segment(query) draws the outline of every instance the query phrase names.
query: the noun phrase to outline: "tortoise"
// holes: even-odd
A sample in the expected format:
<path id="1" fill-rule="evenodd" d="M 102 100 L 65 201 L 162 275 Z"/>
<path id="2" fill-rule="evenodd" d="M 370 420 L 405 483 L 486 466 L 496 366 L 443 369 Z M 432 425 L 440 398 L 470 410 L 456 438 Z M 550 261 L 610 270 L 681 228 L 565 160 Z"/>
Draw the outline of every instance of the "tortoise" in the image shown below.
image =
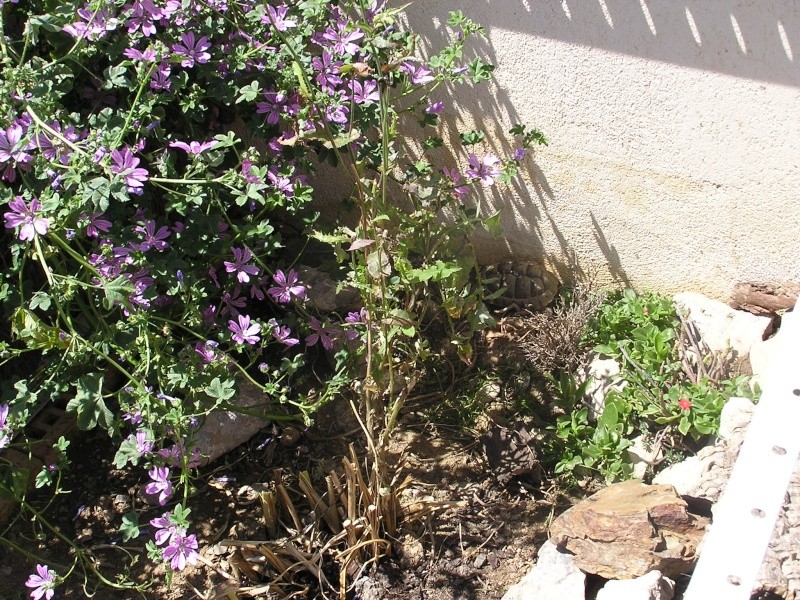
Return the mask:
<path id="1" fill-rule="evenodd" d="M 483 267 L 482 271 L 486 286 L 487 304 L 504 312 L 512 312 L 518 310 L 524 310 L 537 311 L 542 310 L 552 302 L 558 291 L 559 283 L 557 278 L 537 263 L 517 261 L 508 261 L 499 264 Z"/>

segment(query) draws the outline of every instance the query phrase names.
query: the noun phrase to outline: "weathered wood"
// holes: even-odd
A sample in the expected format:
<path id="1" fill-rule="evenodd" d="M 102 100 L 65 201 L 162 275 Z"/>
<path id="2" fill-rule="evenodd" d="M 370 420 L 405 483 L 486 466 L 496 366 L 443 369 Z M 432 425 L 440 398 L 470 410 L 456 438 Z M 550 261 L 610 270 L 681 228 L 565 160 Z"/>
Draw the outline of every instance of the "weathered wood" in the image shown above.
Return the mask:
<path id="1" fill-rule="evenodd" d="M 739 283 L 734 286 L 731 296 L 731 305 L 736 308 L 740 308 L 756 314 L 773 313 L 782 310 L 791 309 L 797 301 L 800 290 L 800 282 L 784 282 L 782 283 Z"/>

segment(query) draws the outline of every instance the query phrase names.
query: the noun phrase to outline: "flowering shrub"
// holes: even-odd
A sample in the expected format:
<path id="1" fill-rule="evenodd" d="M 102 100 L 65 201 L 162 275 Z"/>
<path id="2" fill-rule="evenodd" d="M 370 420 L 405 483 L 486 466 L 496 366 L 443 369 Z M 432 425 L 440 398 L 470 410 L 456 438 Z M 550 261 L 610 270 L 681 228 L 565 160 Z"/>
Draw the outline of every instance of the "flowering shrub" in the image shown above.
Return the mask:
<path id="1" fill-rule="evenodd" d="M 520 146 L 509 159 L 469 153 L 463 171 L 404 156 L 396 143 L 401 115 L 416 115 L 422 128 L 434 130 L 447 100 L 431 97 L 443 83 L 487 80 L 493 68 L 479 59 L 461 64 L 465 40 L 482 29 L 459 13 L 451 14 L 452 43 L 424 63 L 414 55 L 415 41 L 381 0 L 297 0 L 274 4 L 258 0 L 150 0 L 32 1 L 2 5 L 0 110 L 0 202 L 6 207 L 0 303 L 10 327 L 0 342 L 4 362 L 31 355 L 38 368 L 3 387 L 0 448 L 8 444 L 14 431 L 5 423 L 24 424 L 43 401 L 65 394 L 81 428 L 103 427 L 120 442 L 115 465 L 144 464 L 151 481 L 144 488 L 163 507 L 182 495 L 183 501 L 150 523 L 157 530 L 150 554 L 179 571 L 196 560 L 197 539 L 188 533 L 186 499 L 191 486 L 190 470 L 200 464 L 191 440 L 199 420 L 213 410 L 230 409 L 238 380 L 247 379 L 263 391 L 268 401 L 261 414 L 307 418 L 317 406 L 292 386 L 314 347 L 366 355 L 371 399 L 396 399 L 402 386 L 393 370 L 399 359 L 426 355 L 424 295 L 444 309 L 450 339 L 466 361 L 471 357 L 470 335 L 488 322 L 466 233 L 484 220 L 466 201 L 474 184 L 489 186 L 512 177 L 528 146 L 545 141 L 539 132 L 514 127 Z M 352 286 L 361 292 L 364 308 L 343 315 L 314 313 L 293 263 L 297 257 L 285 233 L 293 228 L 334 246 Z M 311 229 L 312 170 L 318 160 L 347 166 L 359 215 L 356 226 Z M 330 385 L 337 390 L 347 381 L 346 361 L 339 360 Z M 140 535 L 135 513 L 122 528 L 126 539 Z M 53 581 L 39 571 L 36 589 L 50 594 Z M 393 404 L 388 421 L 371 427 L 391 429 L 398 406 Z M 441 147 L 443 139 L 431 134 L 422 149 Z M 461 136 L 469 146 L 481 142 L 482 133 Z M 494 230 L 496 215 L 485 223 Z"/>

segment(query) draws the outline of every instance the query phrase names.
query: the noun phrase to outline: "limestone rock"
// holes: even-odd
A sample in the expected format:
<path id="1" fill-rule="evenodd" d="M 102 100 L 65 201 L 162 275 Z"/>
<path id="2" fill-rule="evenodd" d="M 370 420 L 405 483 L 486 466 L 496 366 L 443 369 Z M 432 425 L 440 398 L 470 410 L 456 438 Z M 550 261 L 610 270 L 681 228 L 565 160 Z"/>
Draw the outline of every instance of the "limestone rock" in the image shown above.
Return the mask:
<path id="1" fill-rule="evenodd" d="M 652 571 L 639 578 L 627 580 L 610 580 L 598 592 L 595 600 L 673 600 L 675 582 L 665 577 L 658 571 Z"/>
<path id="2" fill-rule="evenodd" d="M 653 448 L 653 444 L 649 443 L 645 435 L 640 435 L 632 440 L 632 445 L 626 449 L 632 465 L 632 478 L 637 479 L 643 479 L 649 466 L 657 462 L 663 455 L 663 451 L 659 448 Z"/>
<path id="3" fill-rule="evenodd" d="M 786 326 L 791 322 L 795 324 L 800 315 L 797 311 L 787 312 L 782 317 L 782 326 L 775 335 L 767 340 L 756 342 L 751 349 L 750 360 L 753 375 L 756 382 L 763 382 L 767 380 L 774 365 L 780 364 L 776 358 L 792 351 L 794 341 L 790 339 L 793 327 Z"/>
<path id="4" fill-rule="evenodd" d="M 585 575 L 575 566 L 572 555 L 560 552 L 551 542 L 545 542 L 539 550 L 537 563 L 521 581 L 509 588 L 501 600 L 585 600 Z"/>
<path id="5" fill-rule="evenodd" d="M 699 293 L 686 292 L 674 295 L 674 301 L 679 307 L 689 310 L 689 320 L 694 322 L 705 344 L 714 352 L 724 352 L 729 348 L 734 350 L 739 358 L 749 355 L 752 345 L 763 340 L 770 331 L 772 321 L 771 317 L 753 315 L 747 312 L 736 310 L 719 301 L 711 299 Z"/>
<path id="6" fill-rule="evenodd" d="M 604 358 L 599 355 L 595 355 L 589 365 L 583 380 L 589 379 L 591 380 L 587 388 L 587 397 L 589 412 L 589 418 L 594 422 L 601 415 L 605 406 L 605 399 L 610 390 L 621 390 L 626 382 L 617 382 L 616 377 L 621 371 L 620 365 L 612 358 Z"/>
<path id="7" fill-rule="evenodd" d="M 207 416 L 200 428 L 194 436 L 195 446 L 201 457 L 200 466 L 204 466 L 249 440 L 261 429 L 268 425 L 269 421 L 261 418 L 230 411 L 216 410 Z M 230 401 L 234 405 L 245 409 L 255 407 L 266 402 L 267 398 L 261 391 L 252 384 L 246 381 L 240 381 L 238 387 L 238 394 Z"/>
<path id="8" fill-rule="evenodd" d="M 655 569 L 672 578 L 691 571 L 696 561 L 696 551 L 707 524 L 707 519 L 689 514 L 686 502 L 669 486 L 649 486 L 632 480 L 612 485 L 598 492 L 560 515 L 550 527 L 551 541 L 559 548 L 573 553 L 576 565 L 585 572 L 596 574 L 609 579 L 623 579 L 639 577 Z"/>
<path id="9" fill-rule="evenodd" d="M 726 440 L 732 440 L 738 431 L 744 430 L 749 424 L 754 412 L 755 407 L 752 401 L 746 398 L 738 397 L 731 397 L 726 402 L 721 413 L 720 421 L 719 438 Z"/>
<path id="10" fill-rule="evenodd" d="M 697 455 L 689 457 L 682 461 L 669 466 L 657 474 L 653 479 L 653 484 L 672 486 L 680 496 L 703 497 L 697 492 L 706 473 L 711 469 L 714 463 L 713 453 L 707 448 L 703 448 Z"/>

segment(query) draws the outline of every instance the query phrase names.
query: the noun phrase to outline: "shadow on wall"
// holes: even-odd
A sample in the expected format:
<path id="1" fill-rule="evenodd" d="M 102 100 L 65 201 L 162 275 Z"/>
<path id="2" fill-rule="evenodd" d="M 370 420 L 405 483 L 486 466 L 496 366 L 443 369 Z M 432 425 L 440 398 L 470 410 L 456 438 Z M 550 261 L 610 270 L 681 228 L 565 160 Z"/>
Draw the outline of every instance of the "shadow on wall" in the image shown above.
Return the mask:
<path id="1" fill-rule="evenodd" d="M 688 67 L 796 87 L 800 87 L 800 3 L 792 0 L 473 0 L 469 4 L 487 17 L 482 22 L 488 29 L 499 28 L 522 33 Z"/>

